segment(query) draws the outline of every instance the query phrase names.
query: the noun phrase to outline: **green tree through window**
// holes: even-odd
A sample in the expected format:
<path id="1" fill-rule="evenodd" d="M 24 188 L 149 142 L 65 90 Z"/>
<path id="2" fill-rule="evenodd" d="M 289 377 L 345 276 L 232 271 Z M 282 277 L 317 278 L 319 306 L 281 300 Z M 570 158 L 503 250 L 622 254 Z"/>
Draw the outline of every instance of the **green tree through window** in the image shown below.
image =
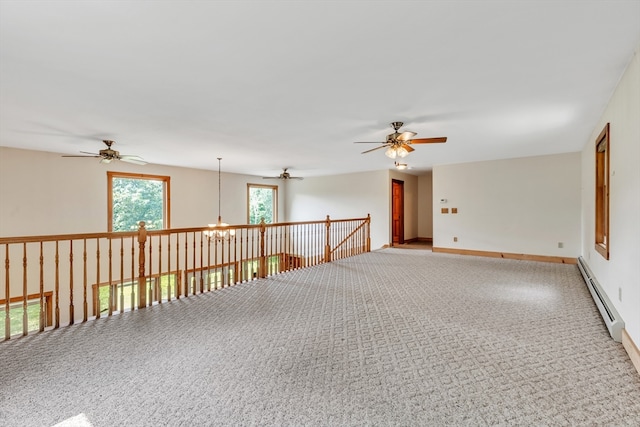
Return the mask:
<path id="1" fill-rule="evenodd" d="M 252 184 L 248 184 L 248 224 L 258 224 L 263 217 L 266 223 L 275 223 L 277 220 L 277 186 L 272 186 Z"/>
<path id="2" fill-rule="evenodd" d="M 130 231 L 137 230 L 139 221 L 145 221 L 146 228 L 150 230 L 168 228 L 168 195 L 169 177 L 145 175 L 137 175 L 109 172 L 110 224 L 110 231 Z"/>

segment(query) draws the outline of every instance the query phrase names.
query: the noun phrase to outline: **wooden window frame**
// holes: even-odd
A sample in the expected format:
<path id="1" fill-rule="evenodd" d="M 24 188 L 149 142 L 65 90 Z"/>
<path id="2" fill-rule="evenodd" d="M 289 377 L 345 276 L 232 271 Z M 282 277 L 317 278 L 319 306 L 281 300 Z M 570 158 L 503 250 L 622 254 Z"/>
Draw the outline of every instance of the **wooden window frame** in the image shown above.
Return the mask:
<path id="1" fill-rule="evenodd" d="M 273 190 L 274 194 L 273 201 L 273 224 L 278 222 L 278 185 L 259 184 L 255 184 L 247 183 L 247 224 L 250 224 L 251 210 L 250 204 L 251 200 L 250 194 L 251 192 L 251 188 L 267 188 Z"/>
<path id="2" fill-rule="evenodd" d="M 610 124 L 607 123 L 596 140 L 595 145 L 595 250 L 607 260 L 609 259 L 610 239 L 609 221 L 610 215 L 609 209 L 610 205 L 609 201 L 610 187 Z"/>
<path id="3" fill-rule="evenodd" d="M 170 194 L 170 176 L 157 175 L 133 173 L 107 171 L 107 199 L 108 218 L 107 231 L 109 232 L 113 232 L 113 178 L 120 178 L 135 179 L 161 181 L 163 182 L 163 225 L 162 229 L 170 229 L 170 203 L 171 199 Z"/>

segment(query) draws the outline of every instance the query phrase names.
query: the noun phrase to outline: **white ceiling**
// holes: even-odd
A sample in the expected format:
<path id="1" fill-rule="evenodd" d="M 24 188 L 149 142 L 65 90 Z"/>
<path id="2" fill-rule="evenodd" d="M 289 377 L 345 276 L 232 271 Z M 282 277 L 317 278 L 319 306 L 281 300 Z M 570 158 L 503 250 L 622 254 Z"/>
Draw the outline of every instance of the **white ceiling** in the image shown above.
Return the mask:
<path id="1" fill-rule="evenodd" d="M 384 141 L 392 121 L 405 121 L 404 129 L 418 132 L 417 138 L 448 136 L 447 144 L 421 145 L 405 159 L 417 174 L 433 165 L 578 151 L 584 146 L 640 40 L 640 1 L 295 1 L 0 1 L 0 145 L 69 154 L 102 149 L 102 139 L 114 139 L 121 154 L 137 154 L 152 163 L 217 170 L 217 157 L 222 157 L 222 171 L 275 176 L 286 166 L 294 176 L 311 176 L 391 168 L 394 163 L 380 150 L 363 155 L 359 152 L 376 147 L 353 141 Z M 93 159 L 67 159 L 72 164 Z"/>

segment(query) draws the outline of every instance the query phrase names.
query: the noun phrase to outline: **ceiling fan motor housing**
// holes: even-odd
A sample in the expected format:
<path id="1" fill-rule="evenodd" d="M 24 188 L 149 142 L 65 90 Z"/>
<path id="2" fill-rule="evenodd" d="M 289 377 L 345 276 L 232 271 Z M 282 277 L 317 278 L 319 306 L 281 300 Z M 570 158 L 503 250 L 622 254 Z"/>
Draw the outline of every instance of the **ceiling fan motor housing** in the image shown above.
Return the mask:
<path id="1" fill-rule="evenodd" d="M 119 157 L 119 152 L 111 149 L 110 148 L 108 149 L 100 150 L 99 153 L 102 157 L 113 159 Z"/>

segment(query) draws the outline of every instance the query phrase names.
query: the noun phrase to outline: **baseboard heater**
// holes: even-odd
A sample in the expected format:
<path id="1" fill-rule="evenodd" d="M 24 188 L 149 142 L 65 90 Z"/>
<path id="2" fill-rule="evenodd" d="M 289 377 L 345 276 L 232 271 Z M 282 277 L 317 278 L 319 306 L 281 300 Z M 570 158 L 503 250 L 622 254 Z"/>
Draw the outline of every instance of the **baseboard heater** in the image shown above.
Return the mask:
<path id="1" fill-rule="evenodd" d="M 579 257 L 577 265 L 582 275 L 595 303 L 598 308 L 606 326 L 612 338 L 618 342 L 622 342 L 622 329 L 624 329 L 624 323 L 622 319 L 589 268 L 583 257 Z"/>

